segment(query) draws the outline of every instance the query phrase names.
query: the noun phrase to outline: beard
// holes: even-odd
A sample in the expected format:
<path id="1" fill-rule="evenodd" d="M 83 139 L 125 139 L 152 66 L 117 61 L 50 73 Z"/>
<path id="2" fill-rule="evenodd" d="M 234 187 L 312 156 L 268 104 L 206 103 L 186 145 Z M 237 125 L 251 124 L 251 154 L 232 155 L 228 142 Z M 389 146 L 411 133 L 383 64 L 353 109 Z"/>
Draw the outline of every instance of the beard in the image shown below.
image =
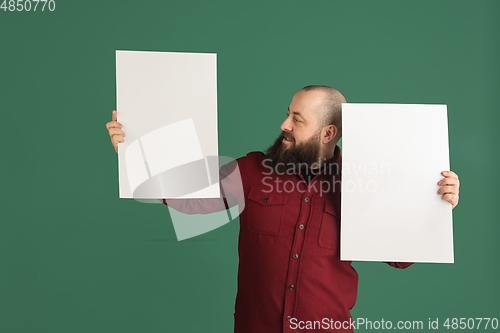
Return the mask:
<path id="1" fill-rule="evenodd" d="M 290 173 L 290 174 L 299 173 L 302 168 L 309 168 L 316 164 L 319 168 L 320 144 L 320 131 L 306 142 L 299 144 L 297 144 L 294 138 L 286 132 L 282 132 L 280 136 L 275 141 L 272 146 L 267 149 L 266 154 L 267 163 L 272 167 L 273 171 L 279 174 Z M 288 148 L 283 141 L 284 137 L 291 142 Z"/>

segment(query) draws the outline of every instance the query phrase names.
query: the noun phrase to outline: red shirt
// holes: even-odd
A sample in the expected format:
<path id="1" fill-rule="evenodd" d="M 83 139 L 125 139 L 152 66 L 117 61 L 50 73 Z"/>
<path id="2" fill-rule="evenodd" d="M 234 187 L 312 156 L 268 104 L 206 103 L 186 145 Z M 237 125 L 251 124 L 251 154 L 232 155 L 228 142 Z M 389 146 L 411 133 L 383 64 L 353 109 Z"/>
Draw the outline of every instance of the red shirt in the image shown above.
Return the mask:
<path id="1" fill-rule="evenodd" d="M 340 148 L 336 146 L 335 155 L 331 163 L 307 185 L 301 174 L 289 174 L 279 175 L 271 172 L 262 152 L 252 152 L 237 160 L 243 183 L 244 198 L 232 197 L 231 179 L 223 181 L 227 205 L 232 206 L 240 200 L 245 200 L 245 207 L 240 216 L 238 289 L 235 306 L 235 333 L 343 332 L 353 332 L 347 323 L 340 329 L 334 329 L 332 321 L 349 322 L 351 318 L 349 311 L 354 306 L 357 294 L 358 276 L 350 261 L 340 261 L 340 231 L 341 161 Z M 162 200 L 174 209 L 189 213 L 207 213 L 221 208 L 220 199 L 201 199 L 179 200 Z M 315 321 L 323 328 L 303 330 L 298 328 Z M 221 167 L 221 179 L 229 176 L 231 167 Z M 413 263 L 388 263 L 393 267 L 406 268 Z"/>

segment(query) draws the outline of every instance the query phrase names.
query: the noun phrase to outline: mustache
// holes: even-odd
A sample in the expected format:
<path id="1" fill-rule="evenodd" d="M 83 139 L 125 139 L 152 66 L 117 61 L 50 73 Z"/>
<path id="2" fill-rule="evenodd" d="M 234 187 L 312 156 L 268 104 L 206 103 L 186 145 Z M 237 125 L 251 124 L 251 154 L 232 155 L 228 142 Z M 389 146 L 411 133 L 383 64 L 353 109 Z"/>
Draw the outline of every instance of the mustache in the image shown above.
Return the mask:
<path id="1" fill-rule="evenodd" d="M 294 142 L 294 138 L 286 132 L 282 131 L 281 136 L 281 137 L 293 142 Z"/>

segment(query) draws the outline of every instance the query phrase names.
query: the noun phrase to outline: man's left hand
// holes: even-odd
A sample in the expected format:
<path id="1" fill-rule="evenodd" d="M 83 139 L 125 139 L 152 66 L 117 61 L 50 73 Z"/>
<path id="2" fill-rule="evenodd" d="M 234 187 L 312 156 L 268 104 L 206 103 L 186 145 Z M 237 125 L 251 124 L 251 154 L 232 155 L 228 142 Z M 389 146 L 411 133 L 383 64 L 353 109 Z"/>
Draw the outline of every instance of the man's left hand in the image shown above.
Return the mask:
<path id="1" fill-rule="evenodd" d="M 442 174 L 445 178 L 444 178 L 438 182 L 438 185 L 442 186 L 437 193 L 442 195 L 442 199 L 451 203 L 452 205 L 452 210 L 458 204 L 459 196 L 459 182 L 458 175 L 451 171 L 443 171 Z"/>

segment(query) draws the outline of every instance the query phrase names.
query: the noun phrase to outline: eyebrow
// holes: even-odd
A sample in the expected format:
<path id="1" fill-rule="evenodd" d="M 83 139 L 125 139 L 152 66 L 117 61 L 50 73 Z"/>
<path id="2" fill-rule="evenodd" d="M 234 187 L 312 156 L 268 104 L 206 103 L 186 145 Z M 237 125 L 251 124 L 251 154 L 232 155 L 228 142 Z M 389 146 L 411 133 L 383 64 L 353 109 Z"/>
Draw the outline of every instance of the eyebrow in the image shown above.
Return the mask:
<path id="1" fill-rule="evenodd" d="M 303 116 L 298 112 L 294 111 L 291 113 L 299 116 L 303 118 Z M 289 106 L 288 108 L 289 113 L 290 111 Z"/>

